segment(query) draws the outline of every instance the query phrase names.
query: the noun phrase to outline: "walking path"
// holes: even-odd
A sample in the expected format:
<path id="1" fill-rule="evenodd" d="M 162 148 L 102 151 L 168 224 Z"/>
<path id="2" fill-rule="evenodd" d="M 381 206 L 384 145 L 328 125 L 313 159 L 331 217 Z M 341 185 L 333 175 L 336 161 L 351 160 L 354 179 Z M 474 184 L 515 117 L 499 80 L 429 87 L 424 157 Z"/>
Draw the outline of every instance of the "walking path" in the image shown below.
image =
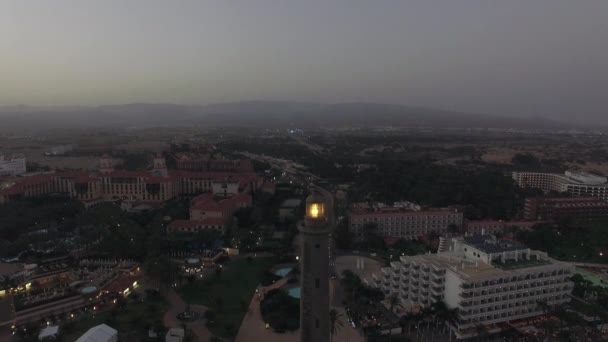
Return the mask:
<path id="1" fill-rule="evenodd" d="M 182 322 L 177 319 L 177 315 L 185 310 L 187 305 L 177 293 L 172 288 L 168 293 L 167 297 L 170 307 L 164 316 L 164 326 L 167 328 L 180 328 Z M 200 305 L 190 305 L 190 310 L 200 314 L 201 318 L 193 322 L 186 323 L 187 328 L 193 332 L 196 337 L 196 341 L 201 342 L 207 342 L 210 340 L 211 334 L 205 325 L 205 321 L 201 316 L 207 311 L 207 307 Z"/>

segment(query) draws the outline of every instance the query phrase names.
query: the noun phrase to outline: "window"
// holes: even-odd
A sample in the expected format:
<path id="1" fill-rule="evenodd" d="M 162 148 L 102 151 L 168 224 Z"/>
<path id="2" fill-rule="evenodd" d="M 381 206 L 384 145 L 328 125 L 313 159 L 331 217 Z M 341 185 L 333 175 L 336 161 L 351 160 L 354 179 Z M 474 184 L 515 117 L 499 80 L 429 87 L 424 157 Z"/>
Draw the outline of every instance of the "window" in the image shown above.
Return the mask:
<path id="1" fill-rule="evenodd" d="M 315 319 L 315 328 L 319 328 L 320 323 L 319 325 L 319 319 Z"/>
<path id="2" fill-rule="evenodd" d="M 316 249 L 320 248 L 320 244 L 315 244 L 315 248 L 318 248 Z"/>
<path id="3" fill-rule="evenodd" d="M 320 286 L 320 280 L 321 279 L 317 278 L 315 280 L 315 288 L 317 288 L 317 290 Z"/>

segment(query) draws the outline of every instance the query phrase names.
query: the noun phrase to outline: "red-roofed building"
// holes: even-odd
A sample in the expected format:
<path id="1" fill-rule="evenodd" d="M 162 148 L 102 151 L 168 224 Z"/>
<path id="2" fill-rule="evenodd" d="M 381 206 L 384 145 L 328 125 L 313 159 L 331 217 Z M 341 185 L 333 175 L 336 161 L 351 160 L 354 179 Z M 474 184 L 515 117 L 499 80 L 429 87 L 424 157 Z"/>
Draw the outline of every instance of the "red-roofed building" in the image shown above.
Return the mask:
<path id="1" fill-rule="evenodd" d="M 448 226 L 455 225 L 462 228 L 463 222 L 463 213 L 457 209 L 451 208 L 412 209 L 399 207 L 374 206 L 364 203 L 356 203 L 351 208 L 349 215 L 349 229 L 356 237 L 360 238 L 364 236 L 364 227 L 368 224 L 372 224 L 376 226 L 376 233 L 383 237 L 394 237 L 406 239 L 415 239 L 433 232 L 440 234 L 446 233 Z"/>
<path id="2" fill-rule="evenodd" d="M 564 197 L 556 198 L 536 197 L 526 198 L 524 212 L 524 218 L 528 220 L 535 220 L 539 219 L 546 220 L 558 220 L 562 218 L 585 219 L 608 218 L 608 202 L 596 197 Z"/>
<path id="3" fill-rule="evenodd" d="M 249 207 L 253 204 L 250 194 L 240 193 L 228 198 L 220 197 L 207 193 L 193 198 L 191 202 L 190 213 L 190 220 L 179 220 L 172 222 L 169 226 L 169 230 L 175 232 L 195 232 L 204 229 L 212 229 L 219 230 L 223 232 L 226 226 L 231 223 L 233 212 L 239 208 Z"/>
<path id="4" fill-rule="evenodd" d="M 54 193 L 65 193 L 72 197 L 81 200 L 87 207 L 103 201 L 126 200 L 154 203 L 161 203 L 181 195 L 186 195 L 204 192 L 212 192 L 215 183 L 218 193 L 225 197 L 230 197 L 240 193 L 250 193 L 257 190 L 262 185 L 262 179 L 253 173 L 199 172 L 176 170 L 167 170 L 164 159 L 158 156 L 154 158 L 154 168 L 149 171 L 138 171 L 114 170 L 111 157 L 103 156 L 100 160 L 100 167 L 98 173 L 78 172 L 70 172 L 52 173 L 26 177 L 19 177 L 3 180 L 0 184 L 0 205 L 21 197 L 31 197 Z M 225 183 L 227 188 L 222 188 Z"/>

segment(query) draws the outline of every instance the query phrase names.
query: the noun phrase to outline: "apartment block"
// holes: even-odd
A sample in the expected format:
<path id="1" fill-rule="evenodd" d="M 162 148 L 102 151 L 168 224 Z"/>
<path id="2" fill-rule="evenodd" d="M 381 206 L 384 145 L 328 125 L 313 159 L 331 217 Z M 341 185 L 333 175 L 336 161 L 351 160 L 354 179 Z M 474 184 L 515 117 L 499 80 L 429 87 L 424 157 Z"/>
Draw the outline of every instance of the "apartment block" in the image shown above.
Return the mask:
<path id="1" fill-rule="evenodd" d="M 567 171 L 563 174 L 532 172 L 513 172 L 512 177 L 520 187 L 538 188 L 546 192 L 552 191 L 561 192 L 567 192 L 577 196 L 588 196 L 600 198 L 604 200 L 608 200 L 608 181 L 606 177 L 599 176 L 583 172 Z"/>
<path id="2" fill-rule="evenodd" d="M 476 335 L 478 325 L 483 325 L 488 331 L 499 331 L 507 323 L 543 314 L 539 301 L 554 305 L 568 302 L 573 285 L 570 279 L 573 273 L 573 266 L 549 258 L 546 253 L 532 250 L 516 242 L 496 239 L 493 235 L 475 235 L 464 237 L 452 238 L 448 250 L 440 253 L 414 256 L 402 256 L 399 261 L 395 261 L 364 282 L 370 285 L 379 288 L 387 295 L 396 295 L 402 306 L 408 309 L 427 307 L 438 301 L 444 301 L 448 307 L 458 309 L 458 317 L 455 324 L 451 327 L 457 338 L 468 338 Z"/>

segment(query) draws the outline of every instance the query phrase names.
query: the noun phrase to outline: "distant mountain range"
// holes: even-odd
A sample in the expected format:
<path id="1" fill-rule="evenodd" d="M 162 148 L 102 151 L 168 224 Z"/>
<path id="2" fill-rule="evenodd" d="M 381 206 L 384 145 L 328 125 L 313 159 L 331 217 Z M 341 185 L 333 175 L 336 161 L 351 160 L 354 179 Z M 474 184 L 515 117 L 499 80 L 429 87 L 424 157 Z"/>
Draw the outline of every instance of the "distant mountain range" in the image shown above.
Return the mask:
<path id="1" fill-rule="evenodd" d="M 250 101 L 203 105 L 151 104 L 143 103 L 89 107 L 46 107 L 12 106 L 0 107 L 0 129 L 15 129 L 96 128 L 111 129 L 133 127 L 141 128 L 162 126 L 171 127 L 199 125 L 222 127 L 286 128 L 291 127 L 311 128 L 320 127 L 379 127 L 383 126 L 408 127 L 465 128 L 537 129 L 556 130 L 581 128 L 568 123 L 541 118 L 521 118 L 505 117 L 387 104 L 352 102 L 354 103 L 321 104 L 294 102 L 262 101 Z"/>

